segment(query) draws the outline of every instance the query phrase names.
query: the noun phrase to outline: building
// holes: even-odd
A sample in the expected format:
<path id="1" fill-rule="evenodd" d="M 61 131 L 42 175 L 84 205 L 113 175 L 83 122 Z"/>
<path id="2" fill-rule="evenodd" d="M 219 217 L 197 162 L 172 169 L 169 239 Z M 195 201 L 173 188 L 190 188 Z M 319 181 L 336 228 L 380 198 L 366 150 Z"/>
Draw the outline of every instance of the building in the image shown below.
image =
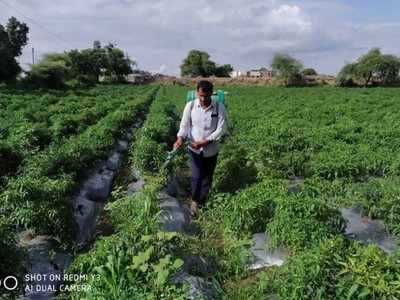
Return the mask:
<path id="1" fill-rule="evenodd" d="M 238 70 L 239 71 L 233 71 L 229 73 L 231 74 L 229 74 L 231 78 L 235 78 L 241 76 L 245 75 L 244 74 L 242 71 Z"/>
<path id="2" fill-rule="evenodd" d="M 232 78 L 240 77 L 244 76 L 242 77 L 264 78 L 272 78 L 273 76 L 273 71 L 268 69 L 264 67 L 263 67 L 259 69 L 255 69 L 243 72 L 244 71 L 237 70 L 230 72 L 230 77 Z"/>
<path id="3" fill-rule="evenodd" d="M 259 69 L 255 69 L 251 70 L 246 73 L 248 77 L 265 78 L 272 78 L 273 76 L 273 72 L 264 67 L 263 67 Z"/>
<path id="4" fill-rule="evenodd" d="M 246 72 L 247 77 L 257 77 L 255 78 L 261 77 L 261 72 L 258 70 L 251 70 Z"/>
<path id="5" fill-rule="evenodd" d="M 259 70 L 261 74 L 261 77 L 272 78 L 273 76 L 273 71 L 268 69 L 264 67 Z"/>

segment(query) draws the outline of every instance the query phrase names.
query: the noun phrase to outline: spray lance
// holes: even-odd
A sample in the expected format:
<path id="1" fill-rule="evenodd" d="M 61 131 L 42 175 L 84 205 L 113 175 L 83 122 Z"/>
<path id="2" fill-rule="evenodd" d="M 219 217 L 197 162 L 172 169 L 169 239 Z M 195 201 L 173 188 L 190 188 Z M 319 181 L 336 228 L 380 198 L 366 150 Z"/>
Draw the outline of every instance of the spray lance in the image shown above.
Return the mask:
<path id="1" fill-rule="evenodd" d="M 183 144 L 178 148 L 167 152 L 167 155 L 165 160 L 161 168 L 163 170 L 169 171 L 168 170 L 171 166 L 177 157 L 185 152 L 183 149 L 187 149 L 190 144 L 190 141 L 188 140 L 184 140 Z"/>
<path id="2" fill-rule="evenodd" d="M 176 150 L 169 151 L 167 152 L 167 156 L 165 161 L 162 166 L 162 169 L 165 169 L 170 166 L 170 165 L 173 161 L 175 157 L 176 157 L 178 153 L 178 149 L 174 149 Z"/>
<path id="3" fill-rule="evenodd" d="M 186 148 L 189 143 L 188 141 L 185 141 L 181 147 L 177 149 L 172 150 L 167 152 L 167 155 L 165 161 L 162 166 L 161 169 L 165 170 L 169 168 L 172 164 L 173 162 L 179 154 L 180 151 L 181 153 L 181 149 Z"/>

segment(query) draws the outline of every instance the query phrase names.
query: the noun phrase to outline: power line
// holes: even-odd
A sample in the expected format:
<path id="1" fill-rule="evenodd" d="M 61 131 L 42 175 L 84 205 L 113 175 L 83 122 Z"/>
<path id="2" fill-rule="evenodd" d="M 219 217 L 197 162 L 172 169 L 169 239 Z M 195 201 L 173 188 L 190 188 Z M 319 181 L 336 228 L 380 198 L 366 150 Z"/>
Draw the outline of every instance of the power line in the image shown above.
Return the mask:
<path id="1" fill-rule="evenodd" d="M 29 20 L 33 23 L 40 27 L 50 35 L 55 38 L 69 46 L 70 46 L 70 43 L 65 40 L 56 34 L 55 34 L 47 29 L 47 28 L 32 18 L 28 16 L 27 16 L 18 9 L 12 6 L 3 0 L 0 0 L 1 3 L 9 8 L 10 8 L 14 10 L 19 14 L 25 18 Z"/>

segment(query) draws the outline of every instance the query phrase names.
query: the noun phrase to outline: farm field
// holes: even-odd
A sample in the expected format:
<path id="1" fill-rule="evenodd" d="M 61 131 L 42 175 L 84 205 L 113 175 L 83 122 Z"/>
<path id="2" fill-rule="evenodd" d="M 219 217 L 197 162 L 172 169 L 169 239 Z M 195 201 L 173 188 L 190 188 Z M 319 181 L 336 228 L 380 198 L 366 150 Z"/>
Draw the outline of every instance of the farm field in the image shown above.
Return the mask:
<path id="1" fill-rule="evenodd" d="M 28 229 L 35 235 L 51 235 L 63 243 L 71 245 L 74 228 L 71 205 L 67 198 L 76 187 L 81 173 L 107 154 L 114 145 L 116 138 L 121 135 L 126 127 L 141 118 L 152 99 L 157 87 L 151 86 L 132 87 L 122 86 L 111 87 L 100 87 L 84 91 L 50 92 L 40 92 L 26 93 L 9 90 L 1 90 L 2 97 L 0 155 L 1 174 L 0 199 L 0 227 L 1 275 L 5 277 L 22 267 L 20 259 L 25 255 L 17 251 L 15 243 L 16 233 Z"/>
<path id="2" fill-rule="evenodd" d="M 99 234 L 94 242 L 83 249 L 76 250 L 68 272 L 90 274 L 86 282 L 91 290 L 57 294 L 58 299 L 187 299 L 192 292 L 194 279 L 209 298 L 226 299 L 400 299 L 400 250 L 383 251 L 376 243 L 360 243 L 346 234 L 342 208 L 358 207 L 364 217 L 383 221 L 387 231 L 395 240 L 400 237 L 400 96 L 396 88 L 347 89 L 331 88 L 280 88 L 225 86 L 229 129 L 221 147 L 211 195 L 206 206 L 192 223 L 197 229 L 189 234 L 164 231 L 160 222 L 160 194 L 173 178 L 184 191 L 187 184 L 187 154 L 183 150 L 165 167 L 177 131 L 187 89 L 183 87 L 147 85 L 143 86 L 99 86 L 93 89 L 61 92 L 35 92 L 29 93 L 0 89 L 0 258 L 0 272 L 6 274 L 22 270 L 15 241 L 19 229 L 30 229 L 35 233 L 55 236 L 71 248 L 74 225 L 68 198 L 81 179 L 82 171 L 91 168 L 113 148 L 115 141 L 137 118 L 144 122 L 135 133 L 123 168 L 103 213 L 113 231 Z M 251 247 L 253 234 L 265 234 L 268 238 L 268 250 L 283 248 L 286 254 L 283 264 L 254 269 L 249 267 L 252 262 Z M 188 257 L 201 257 L 207 262 L 206 266 L 186 269 Z M 124 192 L 131 182 L 146 182 L 141 189 L 132 193 Z M 180 281 L 174 276 L 185 268 L 185 280 Z M 186 197 L 178 192 L 176 198 L 184 205 Z"/>
<path id="3" fill-rule="evenodd" d="M 340 211 L 346 207 L 358 207 L 364 216 L 383 220 L 388 230 L 396 240 L 400 235 L 400 201 L 398 150 L 400 140 L 399 117 L 399 97 L 397 89 L 372 89 L 298 88 L 293 89 L 250 87 L 228 87 L 228 114 L 230 129 L 220 154 L 214 181 L 214 193 L 198 222 L 203 231 L 200 240 L 196 241 L 196 247 L 202 255 L 217 263 L 216 277 L 223 287 L 223 298 L 246 299 L 263 299 L 270 295 L 277 295 L 279 299 L 397 299 L 400 295 L 399 275 L 400 271 L 399 249 L 391 251 L 389 255 L 372 243 L 367 246 L 344 238 L 345 221 Z M 252 272 L 248 270 L 248 244 L 252 234 L 266 232 L 269 239 L 268 247 L 272 248 L 284 246 L 291 255 L 281 267 L 266 268 L 265 272 Z M 170 91 L 172 97 L 180 88 Z"/>

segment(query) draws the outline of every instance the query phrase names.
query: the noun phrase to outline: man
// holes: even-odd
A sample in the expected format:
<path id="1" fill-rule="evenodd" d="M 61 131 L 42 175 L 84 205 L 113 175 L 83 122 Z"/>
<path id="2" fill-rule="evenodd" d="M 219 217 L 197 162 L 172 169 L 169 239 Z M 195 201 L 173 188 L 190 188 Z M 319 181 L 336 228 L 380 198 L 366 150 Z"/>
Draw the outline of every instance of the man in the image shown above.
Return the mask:
<path id="1" fill-rule="evenodd" d="M 188 150 L 191 160 L 191 168 L 192 172 L 191 181 L 191 189 L 192 199 L 190 207 L 192 215 L 196 215 L 199 207 L 205 204 L 212 182 L 213 175 L 217 161 L 219 146 L 219 142 L 226 129 L 226 117 L 225 108 L 223 104 L 212 100 L 211 97 L 213 93 L 213 86 L 211 82 L 204 80 L 198 82 L 197 87 L 197 98 L 191 102 L 187 103 L 184 109 L 179 131 L 177 134 L 177 139 L 173 146 L 176 150 L 183 144 L 184 138 L 189 140 Z"/>

